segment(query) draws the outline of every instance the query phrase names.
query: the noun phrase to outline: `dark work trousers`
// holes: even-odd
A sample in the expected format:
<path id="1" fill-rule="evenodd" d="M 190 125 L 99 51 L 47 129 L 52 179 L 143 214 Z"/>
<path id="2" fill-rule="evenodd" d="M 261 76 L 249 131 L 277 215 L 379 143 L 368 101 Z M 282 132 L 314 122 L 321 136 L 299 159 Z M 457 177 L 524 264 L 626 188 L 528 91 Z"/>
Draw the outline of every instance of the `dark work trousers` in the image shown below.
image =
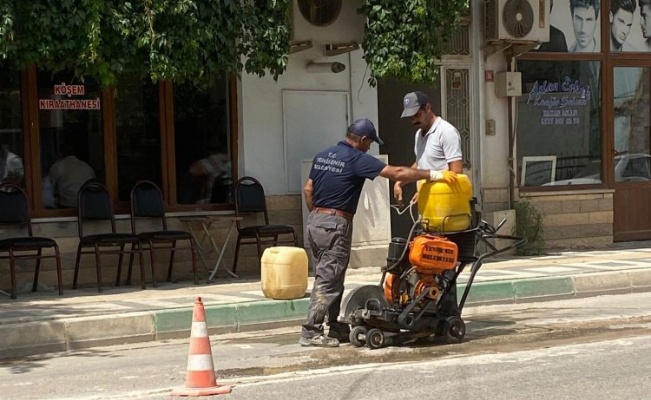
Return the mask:
<path id="1" fill-rule="evenodd" d="M 350 257 L 352 241 L 352 222 L 342 217 L 312 212 L 308 217 L 307 224 L 307 233 L 313 259 L 316 264 L 314 285 L 311 294 L 306 323 L 302 327 L 301 336 L 307 338 L 315 337 L 324 334 L 323 324 L 326 316 L 331 330 L 348 329 L 347 325 L 337 322 L 344 290 L 344 280 Z"/>

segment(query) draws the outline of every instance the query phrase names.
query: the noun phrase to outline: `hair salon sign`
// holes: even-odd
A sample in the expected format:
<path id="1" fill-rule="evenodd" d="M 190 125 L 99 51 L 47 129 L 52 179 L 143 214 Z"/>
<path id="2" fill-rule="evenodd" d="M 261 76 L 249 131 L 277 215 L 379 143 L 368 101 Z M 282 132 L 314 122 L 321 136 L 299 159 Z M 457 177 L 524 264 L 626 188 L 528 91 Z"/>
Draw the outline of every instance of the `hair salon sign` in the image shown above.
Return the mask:
<path id="1" fill-rule="evenodd" d="M 39 109 L 44 110 L 97 110 L 101 109 L 101 102 L 99 98 L 93 99 L 72 99 L 73 96 L 85 96 L 85 85 L 71 85 L 63 83 L 59 85 L 54 85 L 53 92 L 54 96 L 67 96 L 69 99 L 39 99 Z"/>
<path id="2" fill-rule="evenodd" d="M 540 120 L 540 125 L 577 125 L 581 123 L 580 114 L 579 109 L 588 105 L 591 98 L 591 89 L 589 85 L 581 85 L 578 80 L 573 80 L 569 77 L 565 77 L 563 81 L 559 82 L 550 82 L 546 80 L 542 82 L 535 81 L 526 101 L 527 104 L 542 108 L 542 114 Z"/>

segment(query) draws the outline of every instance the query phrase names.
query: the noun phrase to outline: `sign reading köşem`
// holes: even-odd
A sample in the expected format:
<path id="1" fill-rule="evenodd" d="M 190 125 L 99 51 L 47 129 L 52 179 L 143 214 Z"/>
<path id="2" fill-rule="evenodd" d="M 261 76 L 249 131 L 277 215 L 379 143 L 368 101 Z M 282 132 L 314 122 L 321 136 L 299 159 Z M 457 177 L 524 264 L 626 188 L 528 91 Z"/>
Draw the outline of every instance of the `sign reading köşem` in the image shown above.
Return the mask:
<path id="1" fill-rule="evenodd" d="M 44 110 L 97 110 L 101 109 L 101 102 L 99 98 L 93 99 L 71 99 L 72 96 L 85 96 L 85 85 L 70 85 L 62 82 L 60 85 L 54 85 L 53 90 L 53 94 L 56 96 L 66 96 L 70 98 L 66 99 L 39 99 L 39 109 Z"/>

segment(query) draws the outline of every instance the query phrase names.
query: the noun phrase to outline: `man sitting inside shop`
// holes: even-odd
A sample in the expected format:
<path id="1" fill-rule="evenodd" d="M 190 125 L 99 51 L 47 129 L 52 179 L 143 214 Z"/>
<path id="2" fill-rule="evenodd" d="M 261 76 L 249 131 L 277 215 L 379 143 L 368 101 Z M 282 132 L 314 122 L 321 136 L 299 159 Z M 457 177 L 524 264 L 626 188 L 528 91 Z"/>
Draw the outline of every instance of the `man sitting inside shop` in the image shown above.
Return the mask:
<path id="1" fill-rule="evenodd" d="M 74 148 L 68 144 L 62 144 L 59 149 L 59 161 L 52 165 L 49 172 L 51 182 L 56 203 L 59 208 L 76 208 L 77 204 L 77 194 L 81 186 L 87 181 L 95 178 L 95 172 L 88 164 L 83 161 L 78 159 L 74 154 Z"/>

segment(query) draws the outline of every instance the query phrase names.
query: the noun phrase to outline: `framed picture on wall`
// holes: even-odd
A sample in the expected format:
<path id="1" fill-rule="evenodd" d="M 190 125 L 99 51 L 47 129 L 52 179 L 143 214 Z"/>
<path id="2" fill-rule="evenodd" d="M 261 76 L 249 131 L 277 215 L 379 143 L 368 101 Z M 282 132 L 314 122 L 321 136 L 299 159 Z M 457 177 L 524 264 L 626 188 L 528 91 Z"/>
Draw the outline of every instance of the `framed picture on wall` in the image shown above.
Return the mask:
<path id="1" fill-rule="evenodd" d="M 540 186 L 547 183 L 551 183 L 555 181 L 557 156 L 526 156 L 522 158 L 521 182 L 520 186 Z"/>

